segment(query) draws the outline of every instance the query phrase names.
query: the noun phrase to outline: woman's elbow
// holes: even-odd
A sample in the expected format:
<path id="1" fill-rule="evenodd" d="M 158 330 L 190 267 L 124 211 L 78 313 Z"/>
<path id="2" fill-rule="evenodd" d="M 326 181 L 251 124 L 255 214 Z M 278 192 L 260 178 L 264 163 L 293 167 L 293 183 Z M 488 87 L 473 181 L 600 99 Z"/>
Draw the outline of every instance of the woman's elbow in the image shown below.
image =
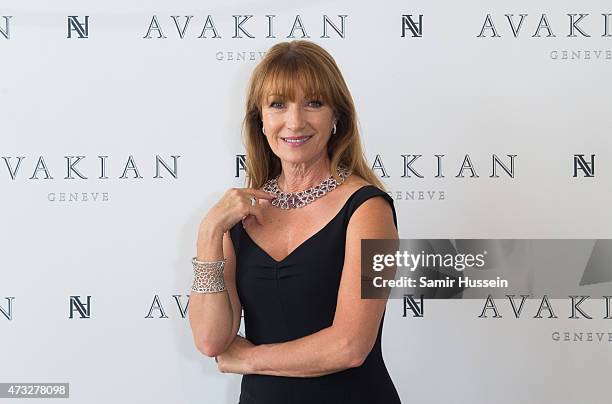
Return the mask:
<path id="1" fill-rule="evenodd" d="M 219 355 L 225 351 L 229 345 L 227 337 L 222 335 L 217 332 L 210 332 L 206 329 L 196 329 L 192 332 L 194 344 L 198 351 L 204 355 L 210 357 L 214 357 Z"/>
<path id="2" fill-rule="evenodd" d="M 362 366 L 369 353 L 371 349 L 366 349 L 366 347 L 362 344 L 352 339 L 344 339 L 343 344 L 342 350 L 345 354 L 344 355 L 344 367 L 349 368 L 354 368 Z"/>
<path id="3" fill-rule="evenodd" d="M 360 352 L 354 352 L 350 355 L 348 363 L 348 368 L 354 368 L 362 366 L 367 356 L 368 355 L 364 355 Z"/>
<path id="4" fill-rule="evenodd" d="M 214 357 L 224 352 L 228 344 L 227 335 L 223 335 L 219 333 L 219 329 L 214 332 L 208 328 L 205 328 L 201 326 L 197 326 L 192 322 L 192 333 L 194 344 L 198 351 L 204 355 L 210 357 Z"/>
<path id="5" fill-rule="evenodd" d="M 221 341 L 213 341 L 209 340 L 195 339 L 195 345 L 198 351 L 204 355 L 208 357 L 215 357 L 219 355 L 225 351 L 225 342 Z"/>

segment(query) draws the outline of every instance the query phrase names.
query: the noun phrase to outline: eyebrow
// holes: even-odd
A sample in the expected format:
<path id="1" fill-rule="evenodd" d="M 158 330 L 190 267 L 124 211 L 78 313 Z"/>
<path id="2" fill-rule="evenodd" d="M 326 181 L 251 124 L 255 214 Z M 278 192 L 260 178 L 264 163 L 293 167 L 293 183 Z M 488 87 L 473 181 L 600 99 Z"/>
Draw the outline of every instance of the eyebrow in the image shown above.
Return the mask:
<path id="1" fill-rule="evenodd" d="M 269 99 L 274 97 L 278 97 L 284 99 L 288 97 L 287 96 L 282 94 L 271 93 L 273 94 L 268 94 L 265 99 Z M 318 95 L 313 94 L 309 95 L 305 95 L 304 98 L 305 100 L 314 99 L 320 99 L 324 98 L 321 94 L 320 96 Z"/>

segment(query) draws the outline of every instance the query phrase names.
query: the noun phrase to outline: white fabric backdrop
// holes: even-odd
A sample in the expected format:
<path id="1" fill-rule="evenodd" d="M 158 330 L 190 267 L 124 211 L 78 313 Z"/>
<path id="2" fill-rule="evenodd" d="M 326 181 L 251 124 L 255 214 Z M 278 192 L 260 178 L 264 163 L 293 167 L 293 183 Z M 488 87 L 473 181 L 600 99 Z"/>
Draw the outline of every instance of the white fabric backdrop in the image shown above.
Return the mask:
<path id="1" fill-rule="evenodd" d="M 368 159 L 374 164 L 378 155 L 388 175 L 384 180 L 395 199 L 401 238 L 609 238 L 612 199 L 609 132 L 612 128 L 610 109 L 612 50 L 611 6 L 604 1 L 472 2 L 313 2 L 298 6 L 267 1 L 166 2 L 154 1 L 84 3 L 64 0 L 50 3 L 37 0 L 26 3 L 2 2 L 0 8 L 0 67 L 0 309 L 0 382 L 70 382 L 72 402 L 96 404 L 118 397 L 120 402 L 237 403 L 240 376 L 218 374 L 214 361 L 200 355 L 193 346 L 187 319 L 180 316 L 187 302 L 196 232 L 200 219 L 228 187 L 243 185 L 243 173 L 236 177 L 236 156 L 244 153 L 240 133 L 246 83 L 260 53 L 287 37 L 298 14 L 310 38 L 325 47 L 337 60 L 354 95 Z M 600 402 L 608 397 L 606 383 L 612 358 L 609 342 L 553 341 L 552 332 L 611 332 L 610 323 L 600 315 L 592 320 L 569 320 L 569 302 L 559 301 L 559 319 L 533 320 L 538 302 L 531 302 L 526 318 L 478 319 L 484 302 L 478 300 L 428 301 L 426 318 L 403 318 L 401 301 L 388 302 L 383 344 L 386 362 L 403 401 L 477 403 Z M 596 155 L 595 178 L 573 177 L 574 154 Z M 516 155 L 515 177 L 490 178 L 493 153 L 508 165 L 508 154 Z M 402 15 L 423 15 L 422 37 L 402 36 Z M 68 38 L 68 16 L 89 17 L 88 38 Z M 90 318 L 70 318 L 70 296 L 90 297 Z M 424 175 L 423 179 L 403 177 L 403 155 L 422 154 L 413 167 Z M 330 38 L 321 38 L 324 14 L 339 27 L 341 15 L 346 15 L 344 39 L 328 27 Z M 577 25 L 592 36 L 569 37 L 570 14 L 589 14 Z M 234 15 L 254 15 L 242 26 L 255 37 L 234 38 Z M 456 178 L 466 154 L 470 157 L 480 178 Z M 156 155 L 172 167 L 172 155 L 177 157 L 177 179 L 160 166 L 161 178 L 155 178 Z M 67 179 L 67 156 L 85 156 L 75 167 L 86 178 Z M 477 37 L 489 13 L 500 37 Z M 210 14 L 221 38 L 198 38 Z M 505 14 L 527 15 L 516 39 Z M 533 37 L 544 13 L 555 36 Z M 166 39 L 144 38 L 155 15 Z M 436 178 L 436 154 L 444 154 L 444 178 Z M 31 180 L 41 155 L 52 179 L 42 170 Z M 142 179 L 131 169 L 120 179 L 131 155 Z M 562 59 L 563 51 L 580 51 L 581 59 Z M 424 191 L 424 200 L 406 200 L 406 193 Z M 171 15 L 182 26 L 193 15 L 181 39 Z M 274 38 L 268 38 L 268 15 L 274 15 Z M 592 289 L 576 285 L 573 294 L 591 294 Z M 236 60 L 242 52 L 256 54 L 255 60 Z M 152 305 L 157 295 L 166 317 Z M 589 307 L 599 314 L 601 302 L 593 301 Z M 100 156 L 107 156 L 102 180 Z M 70 193 L 78 193 L 78 201 L 68 201 Z M 24 157 L 13 179 L 18 157 Z"/>

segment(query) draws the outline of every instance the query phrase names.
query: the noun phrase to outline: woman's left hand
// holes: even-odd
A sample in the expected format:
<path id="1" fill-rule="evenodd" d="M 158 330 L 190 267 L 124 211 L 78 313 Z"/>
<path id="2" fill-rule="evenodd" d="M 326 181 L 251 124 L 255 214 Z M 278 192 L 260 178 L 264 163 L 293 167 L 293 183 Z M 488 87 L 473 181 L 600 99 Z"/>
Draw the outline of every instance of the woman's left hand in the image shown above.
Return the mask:
<path id="1" fill-rule="evenodd" d="M 250 361 L 250 356 L 255 345 L 246 339 L 238 335 L 237 335 L 226 351 L 216 357 L 217 366 L 220 372 L 225 373 L 247 374 L 252 373 Z"/>

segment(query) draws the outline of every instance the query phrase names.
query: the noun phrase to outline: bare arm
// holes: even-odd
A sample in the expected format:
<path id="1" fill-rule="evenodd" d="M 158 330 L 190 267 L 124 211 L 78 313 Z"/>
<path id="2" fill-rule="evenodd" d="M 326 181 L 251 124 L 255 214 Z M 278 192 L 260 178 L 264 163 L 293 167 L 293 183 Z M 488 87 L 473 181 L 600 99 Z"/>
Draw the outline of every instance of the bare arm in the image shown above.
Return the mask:
<path id="1" fill-rule="evenodd" d="M 191 293 L 189 303 L 189 319 L 195 344 L 199 351 L 210 357 L 217 356 L 230 346 L 240 326 L 241 306 L 237 292 L 235 279 L 236 265 L 235 253 L 229 233 L 230 229 L 242 219 L 246 221 L 251 220 L 263 221 L 262 210 L 258 203 L 253 204 L 249 198 L 264 199 L 273 199 L 271 195 L 263 191 L 249 188 L 242 189 L 232 188 L 226 192 L 219 202 L 213 206 L 202 221 L 198 232 L 197 251 L 197 259 L 201 261 L 214 261 L 226 259 L 224 270 L 224 279 L 227 290 L 222 292 L 210 293 Z"/>
<path id="2" fill-rule="evenodd" d="M 227 290 L 223 292 L 211 293 L 191 293 L 189 301 L 189 319 L 196 348 L 206 356 L 213 357 L 218 355 L 230 345 L 240 326 L 241 307 L 235 285 L 235 254 L 228 232 L 222 233 L 209 229 L 200 233 L 197 249 L 197 259 L 201 261 L 214 261 L 223 259 L 225 254 L 226 261 L 224 269 L 224 279 Z"/>

